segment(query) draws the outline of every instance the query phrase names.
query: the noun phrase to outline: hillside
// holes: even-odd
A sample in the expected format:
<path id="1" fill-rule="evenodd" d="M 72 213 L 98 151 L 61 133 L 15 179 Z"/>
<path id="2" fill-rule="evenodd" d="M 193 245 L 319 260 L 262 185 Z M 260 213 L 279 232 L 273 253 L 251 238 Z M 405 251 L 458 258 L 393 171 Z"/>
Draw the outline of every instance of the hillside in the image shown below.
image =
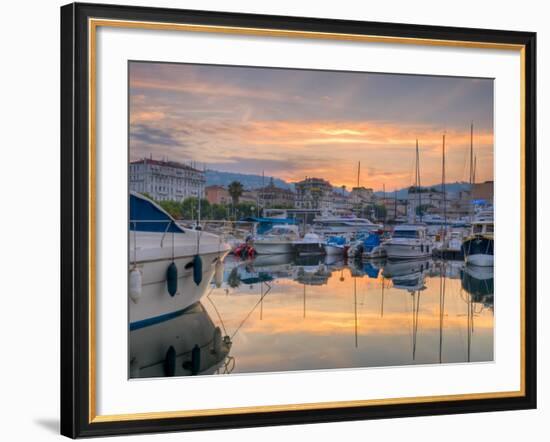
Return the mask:
<path id="1" fill-rule="evenodd" d="M 242 183 L 245 189 L 249 190 L 259 188 L 270 183 L 271 177 L 276 187 L 294 190 L 294 185 L 278 178 L 268 176 L 262 177 L 262 175 L 235 173 L 212 170 L 206 170 L 206 185 L 221 185 L 226 187 L 233 181 L 238 181 Z M 456 182 L 446 184 L 447 192 L 454 193 L 468 189 L 469 184 L 464 182 Z M 400 199 L 406 198 L 408 191 L 408 187 L 397 190 L 397 197 Z M 387 197 L 394 197 L 394 192 L 389 190 L 386 194 Z M 383 192 L 377 191 L 375 196 L 382 197 Z M 440 190 L 441 184 L 430 186 Z M 334 188 L 340 193 L 342 188 Z"/>

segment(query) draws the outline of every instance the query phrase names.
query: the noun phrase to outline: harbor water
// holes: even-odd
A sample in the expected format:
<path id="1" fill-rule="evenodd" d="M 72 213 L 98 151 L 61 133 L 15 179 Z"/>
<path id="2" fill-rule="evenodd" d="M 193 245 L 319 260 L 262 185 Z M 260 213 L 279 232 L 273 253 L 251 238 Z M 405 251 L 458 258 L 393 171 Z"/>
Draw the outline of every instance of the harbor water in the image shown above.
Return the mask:
<path id="1" fill-rule="evenodd" d="M 130 347 L 134 341 L 140 348 L 141 355 L 158 352 L 150 360 L 165 360 L 156 370 L 141 369 L 130 377 L 203 374 L 254 373 L 329 369 L 493 361 L 494 320 L 493 269 L 465 266 L 464 262 L 427 259 L 407 261 L 346 261 L 342 257 L 281 255 L 260 255 L 253 259 L 242 260 L 232 255 L 226 256 L 222 275 L 212 282 L 201 300 L 182 316 L 156 326 L 130 333 Z"/>

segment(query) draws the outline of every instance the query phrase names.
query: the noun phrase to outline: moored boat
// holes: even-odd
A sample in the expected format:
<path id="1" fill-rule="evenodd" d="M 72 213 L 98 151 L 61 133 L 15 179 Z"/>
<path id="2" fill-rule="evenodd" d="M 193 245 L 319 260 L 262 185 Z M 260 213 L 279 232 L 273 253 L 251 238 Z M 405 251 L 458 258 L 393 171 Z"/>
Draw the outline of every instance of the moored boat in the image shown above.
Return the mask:
<path id="1" fill-rule="evenodd" d="M 256 254 L 288 254 L 294 252 L 294 242 L 299 240 L 299 235 L 298 226 L 289 224 L 283 224 L 275 226 L 265 234 L 257 236 L 253 241 L 253 244 Z"/>
<path id="2" fill-rule="evenodd" d="M 381 235 L 377 233 L 370 233 L 368 237 L 364 240 L 363 245 L 362 260 L 375 260 L 385 258 L 387 254 L 384 246 L 381 241 Z"/>
<path id="3" fill-rule="evenodd" d="M 466 263 L 478 266 L 493 266 L 494 260 L 494 224 L 493 220 L 487 219 L 473 221 L 470 234 L 462 243 L 462 252 Z"/>
<path id="4" fill-rule="evenodd" d="M 404 224 L 395 226 L 392 236 L 389 240 L 384 243 L 384 248 L 389 259 L 410 259 L 428 257 L 432 255 L 433 244 L 427 234 L 426 226 L 422 224 Z"/>
<path id="5" fill-rule="evenodd" d="M 320 255 L 325 254 L 325 249 L 321 237 L 315 233 L 310 232 L 305 234 L 303 238 L 299 240 L 293 242 L 293 247 L 295 252 L 299 255 Z"/>
<path id="6" fill-rule="evenodd" d="M 198 301 L 205 293 L 215 273 L 217 266 L 222 265 L 222 260 L 230 249 L 219 236 L 199 230 L 192 230 L 181 227 L 170 215 L 154 202 L 139 193 L 130 192 L 129 269 L 129 325 L 131 330 L 163 321 L 179 313 Z"/>
<path id="7" fill-rule="evenodd" d="M 330 256 L 343 255 L 346 251 L 347 247 L 348 247 L 346 238 L 343 236 L 329 236 L 325 241 L 323 246 L 326 254 Z"/>
<path id="8" fill-rule="evenodd" d="M 330 235 L 353 234 L 360 232 L 367 232 L 379 230 L 383 226 L 376 224 L 365 218 L 359 218 L 353 215 L 342 215 L 324 214 L 313 219 L 313 232 L 324 235 Z"/>

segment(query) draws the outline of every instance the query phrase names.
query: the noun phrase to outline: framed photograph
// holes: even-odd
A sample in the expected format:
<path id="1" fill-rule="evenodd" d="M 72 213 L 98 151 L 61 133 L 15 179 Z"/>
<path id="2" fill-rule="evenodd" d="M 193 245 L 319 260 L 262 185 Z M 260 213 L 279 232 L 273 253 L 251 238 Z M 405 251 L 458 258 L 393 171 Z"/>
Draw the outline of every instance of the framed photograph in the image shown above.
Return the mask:
<path id="1" fill-rule="evenodd" d="M 536 408 L 536 170 L 535 33 L 74 3 L 61 7 L 61 174 L 62 220 L 61 243 L 61 434 L 72 437 L 244 427 Z"/>

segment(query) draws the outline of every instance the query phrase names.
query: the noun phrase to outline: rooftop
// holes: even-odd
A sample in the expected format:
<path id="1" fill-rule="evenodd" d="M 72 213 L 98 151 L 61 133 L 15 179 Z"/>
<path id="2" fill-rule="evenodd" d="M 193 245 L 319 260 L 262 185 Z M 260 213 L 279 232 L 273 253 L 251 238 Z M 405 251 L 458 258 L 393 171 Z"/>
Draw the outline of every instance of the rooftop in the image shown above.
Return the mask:
<path id="1" fill-rule="evenodd" d="M 144 158 L 139 160 L 133 161 L 129 164 L 148 164 L 160 166 L 165 167 L 169 167 L 183 169 L 201 173 L 203 172 L 199 170 L 186 164 L 173 161 L 169 161 L 157 160 L 150 158 Z"/>

